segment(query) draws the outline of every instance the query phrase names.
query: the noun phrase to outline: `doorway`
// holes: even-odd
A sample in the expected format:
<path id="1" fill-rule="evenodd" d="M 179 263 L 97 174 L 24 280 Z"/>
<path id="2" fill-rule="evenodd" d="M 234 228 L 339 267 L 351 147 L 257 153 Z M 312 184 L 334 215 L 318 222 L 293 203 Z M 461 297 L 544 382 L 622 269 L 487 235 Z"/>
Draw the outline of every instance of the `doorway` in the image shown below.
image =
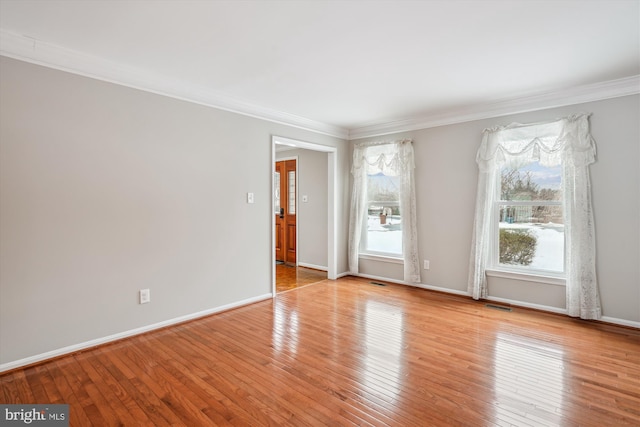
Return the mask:
<path id="1" fill-rule="evenodd" d="M 286 169 L 276 174 L 276 146 L 286 146 L 296 149 L 316 151 L 327 153 L 326 165 L 327 169 L 327 197 L 325 206 L 327 210 L 326 221 L 327 258 L 326 277 L 333 280 L 337 277 L 336 268 L 337 264 L 336 255 L 336 222 L 337 218 L 335 197 L 336 191 L 336 156 L 337 148 L 275 136 L 272 139 L 272 156 L 271 160 L 272 168 L 272 239 L 272 295 L 276 296 L 276 263 L 277 257 L 283 261 L 283 253 L 276 255 L 276 238 L 284 238 L 284 235 L 276 237 L 278 232 L 276 222 L 280 215 L 280 209 L 285 208 L 285 214 L 287 206 L 281 206 L 286 203 L 283 198 L 282 182 L 286 174 Z M 278 211 L 276 211 L 277 199 L 275 192 L 277 179 L 280 195 Z M 297 180 L 299 172 L 297 164 L 295 176 Z M 297 243 L 297 232 L 294 239 L 296 243 L 295 247 L 299 250 Z M 302 228 L 297 217 L 296 226 Z M 299 261 L 296 255 L 295 264 Z M 296 190 L 295 198 L 299 198 Z M 296 199 L 296 213 L 298 204 Z"/>

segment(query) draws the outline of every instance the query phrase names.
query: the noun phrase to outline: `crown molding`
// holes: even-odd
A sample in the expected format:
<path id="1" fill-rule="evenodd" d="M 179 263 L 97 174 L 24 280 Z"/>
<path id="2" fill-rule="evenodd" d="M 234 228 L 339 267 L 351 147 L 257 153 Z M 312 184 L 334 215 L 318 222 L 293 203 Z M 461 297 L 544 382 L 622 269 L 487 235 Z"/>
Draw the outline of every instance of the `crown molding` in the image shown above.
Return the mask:
<path id="1" fill-rule="evenodd" d="M 30 37 L 0 30 L 0 55 L 72 73 L 169 97 L 248 116 L 294 127 L 321 134 L 344 139 L 348 138 L 348 130 L 340 127 L 312 120 L 291 114 L 262 107 L 215 92 L 205 87 L 194 85 L 145 70 L 128 66 L 41 41 Z"/>
<path id="2" fill-rule="evenodd" d="M 509 115 L 595 101 L 640 93 L 640 75 L 593 84 L 575 87 L 560 91 L 544 93 L 464 107 L 422 116 L 366 125 L 348 129 L 312 120 L 295 115 L 262 107 L 215 92 L 205 87 L 190 84 L 155 73 L 89 55 L 0 29 L 0 55 L 92 78 L 194 103 L 338 138 L 350 140 L 373 137 Z"/>
<path id="3" fill-rule="evenodd" d="M 350 129 L 348 140 L 381 136 L 395 133 L 411 131 L 478 120 L 565 106 L 631 95 L 640 94 L 640 75 L 628 77 L 599 83 L 580 86 L 554 92 L 549 92 L 511 99 L 481 104 L 424 116 L 368 125 Z"/>

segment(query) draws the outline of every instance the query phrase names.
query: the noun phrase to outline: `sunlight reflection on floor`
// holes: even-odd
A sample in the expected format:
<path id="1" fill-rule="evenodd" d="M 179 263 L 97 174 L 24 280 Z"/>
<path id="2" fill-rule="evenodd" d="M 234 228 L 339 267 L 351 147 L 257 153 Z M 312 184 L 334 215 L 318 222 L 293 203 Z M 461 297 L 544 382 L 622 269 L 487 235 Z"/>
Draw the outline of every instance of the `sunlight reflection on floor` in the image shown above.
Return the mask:
<path id="1" fill-rule="evenodd" d="M 376 390 L 382 395 L 395 399 L 399 393 L 402 382 L 402 368 L 401 361 L 403 346 L 403 313 L 400 307 L 377 301 L 367 301 L 365 308 L 365 334 L 366 354 L 363 371 L 365 385 L 372 390 Z"/>
<path id="2" fill-rule="evenodd" d="M 552 343 L 508 333 L 499 332 L 495 343 L 494 366 L 495 404 L 496 418 L 507 425 L 555 426 L 562 422 L 561 415 L 563 407 L 563 387 L 564 355 L 563 350 Z"/>

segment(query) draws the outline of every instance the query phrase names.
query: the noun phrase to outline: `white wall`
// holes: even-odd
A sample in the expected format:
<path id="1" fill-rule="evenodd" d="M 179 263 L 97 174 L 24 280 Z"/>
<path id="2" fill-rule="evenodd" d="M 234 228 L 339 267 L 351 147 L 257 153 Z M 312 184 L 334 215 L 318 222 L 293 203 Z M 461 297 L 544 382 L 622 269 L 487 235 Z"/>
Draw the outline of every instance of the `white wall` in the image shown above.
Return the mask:
<path id="1" fill-rule="evenodd" d="M 416 164 L 417 212 L 419 220 L 419 250 L 421 259 L 430 259 L 430 271 L 422 270 L 422 284 L 459 292 L 466 292 L 473 217 L 478 172 L 475 157 L 483 129 L 513 122 L 527 123 L 552 119 L 580 112 L 591 112 L 591 130 L 597 145 L 597 161 L 591 168 L 593 199 L 596 227 L 597 257 L 597 269 L 604 315 L 609 319 L 633 322 L 640 322 L 640 125 L 640 103 L 638 95 L 534 112 L 396 134 L 367 140 L 391 140 L 405 138 L 413 138 Z M 489 292 L 492 297 L 563 310 L 565 306 L 565 288 L 559 286 L 497 278 L 489 278 Z M 361 273 L 402 281 L 402 269 L 393 264 L 367 260 L 361 262 Z"/>
<path id="2" fill-rule="evenodd" d="M 316 268 L 328 269 L 328 203 L 328 153 L 303 149 L 295 149 L 275 153 L 277 159 L 297 157 L 298 161 L 297 167 L 298 175 L 298 207 L 297 214 L 298 250 L 297 262 L 300 264 Z M 307 195 L 307 202 L 303 202 L 302 195 Z"/>
<path id="3" fill-rule="evenodd" d="M 347 270 L 346 250 L 347 208 L 348 144 L 342 140 L 38 66 L 2 57 L 0 65 L 0 370 L 38 359 L 42 355 L 189 315 L 270 296 L 271 290 L 271 137 L 275 135 L 337 147 L 338 274 Z M 138 289 L 151 289 L 151 304 L 137 304 Z M 256 204 L 246 204 L 246 192 L 255 192 Z"/>

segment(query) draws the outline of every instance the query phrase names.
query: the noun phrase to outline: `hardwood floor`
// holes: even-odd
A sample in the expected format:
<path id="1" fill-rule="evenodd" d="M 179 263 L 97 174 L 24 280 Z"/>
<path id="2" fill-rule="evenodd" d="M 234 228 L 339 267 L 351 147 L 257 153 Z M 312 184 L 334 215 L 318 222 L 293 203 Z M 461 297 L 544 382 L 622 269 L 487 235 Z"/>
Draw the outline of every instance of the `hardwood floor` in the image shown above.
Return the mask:
<path id="1" fill-rule="evenodd" d="M 319 282 L 323 280 L 327 279 L 327 272 L 303 267 L 298 267 L 281 264 L 276 264 L 276 293 L 298 288 L 302 286 Z"/>
<path id="2" fill-rule="evenodd" d="M 255 304 L 117 342 L 0 376 L 0 399 L 5 403 L 69 403 L 71 426 L 100 425 L 182 425 L 193 426 L 216 425 L 280 425 L 503 426 L 607 426 L 640 425 L 640 331 L 516 308 L 506 313 L 469 299 L 395 285 L 376 286 L 363 279 L 346 278 L 301 288 Z"/>

